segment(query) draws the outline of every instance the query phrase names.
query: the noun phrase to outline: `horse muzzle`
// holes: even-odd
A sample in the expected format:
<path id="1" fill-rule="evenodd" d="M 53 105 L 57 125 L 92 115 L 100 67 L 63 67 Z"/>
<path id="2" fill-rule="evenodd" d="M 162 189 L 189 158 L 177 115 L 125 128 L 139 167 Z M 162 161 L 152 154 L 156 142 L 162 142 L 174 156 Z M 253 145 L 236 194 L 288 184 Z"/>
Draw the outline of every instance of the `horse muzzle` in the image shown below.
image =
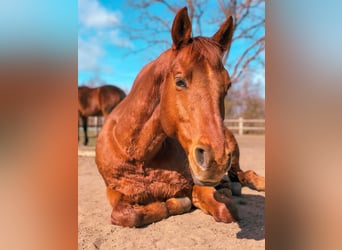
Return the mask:
<path id="1" fill-rule="evenodd" d="M 190 152 L 191 152 L 188 157 L 190 166 L 189 166 L 191 171 L 192 177 L 195 184 L 203 186 L 216 186 L 221 180 L 228 170 L 230 163 L 230 158 L 226 155 L 221 156 L 220 160 L 216 160 L 212 151 L 210 147 L 195 145 Z"/>

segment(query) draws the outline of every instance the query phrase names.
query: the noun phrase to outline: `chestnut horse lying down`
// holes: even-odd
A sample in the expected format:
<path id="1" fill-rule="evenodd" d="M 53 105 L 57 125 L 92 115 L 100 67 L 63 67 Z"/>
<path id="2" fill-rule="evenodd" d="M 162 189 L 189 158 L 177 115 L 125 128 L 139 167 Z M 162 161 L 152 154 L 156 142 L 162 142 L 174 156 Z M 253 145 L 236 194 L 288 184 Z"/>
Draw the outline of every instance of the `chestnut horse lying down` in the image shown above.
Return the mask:
<path id="1" fill-rule="evenodd" d="M 99 135 L 96 147 L 96 162 L 107 188 L 107 196 L 112 207 L 111 220 L 113 224 L 129 227 L 140 227 L 161 220 L 170 216 L 184 213 L 190 211 L 192 205 L 213 216 L 216 221 L 228 223 L 238 220 L 238 213 L 232 202 L 228 186 L 222 179 L 226 176 L 228 169 L 231 179 L 258 190 L 264 190 L 264 178 L 256 175 L 253 171 L 243 172 L 239 166 L 239 151 L 237 143 L 233 135 L 223 124 L 224 110 L 224 98 L 231 83 L 229 76 L 223 65 L 221 57 L 230 46 L 232 40 L 233 26 L 232 16 L 227 19 L 213 37 L 191 37 L 191 23 L 187 13 L 187 8 L 183 8 L 177 13 L 172 26 L 172 34 L 173 46 L 143 68 L 137 77 L 130 93 L 110 114 Z"/>
<path id="2" fill-rule="evenodd" d="M 115 86 L 111 85 L 103 85 L 103 86 L 92 88 L 85 86 L 78 86 L 78 110 L 79 116 L 82 120 L 82 124 L 84 132 L 84 145 L 88 145 L 88 139 L 87 128 L 88 116 L 104 116 L 105 119 L 112 110 L 120 102 L 124 99 L 126 95 L 123 90 Z"/>

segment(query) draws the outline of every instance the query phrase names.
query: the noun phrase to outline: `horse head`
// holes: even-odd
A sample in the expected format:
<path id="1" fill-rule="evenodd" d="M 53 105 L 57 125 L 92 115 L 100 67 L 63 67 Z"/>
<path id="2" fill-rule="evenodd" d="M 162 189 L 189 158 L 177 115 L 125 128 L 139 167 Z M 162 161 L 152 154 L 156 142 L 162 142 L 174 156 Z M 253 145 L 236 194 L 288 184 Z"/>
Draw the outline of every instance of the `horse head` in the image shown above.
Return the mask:
<path id="1" fill-rule="evenodd" d="M 167 136 L 175 138 L 180 142 L 188 157 L 189 165 L 195 185 L 216 185 L 227 171 L 230 165 L 230 152 L 225 137 L 225 128 L 223 123 L 224 113 L 224 98 L 231 84 L 229 75 L 222 62 L 222 56 L 229 49 L 232 39 L 234 26 L 232 17 L 228 17 L 215 34 L 211 37 L 192 37 L 192 25 L 185 7 L 178 12 L 173 22 L 171 33 L 173 42 L 167 70 L 167 75 L 164 81 L 164 86 L 161 91 L 160 108 L 160 119 L 162 128 Z"/>

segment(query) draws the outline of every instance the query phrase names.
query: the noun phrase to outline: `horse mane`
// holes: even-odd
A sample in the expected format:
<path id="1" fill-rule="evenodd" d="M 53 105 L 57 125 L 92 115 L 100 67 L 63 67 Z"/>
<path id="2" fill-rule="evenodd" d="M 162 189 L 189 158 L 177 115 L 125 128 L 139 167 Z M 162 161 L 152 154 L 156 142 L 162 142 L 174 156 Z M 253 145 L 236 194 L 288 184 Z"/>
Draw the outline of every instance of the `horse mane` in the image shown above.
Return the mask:
<path id="1" fill-rule="evenodd" d="M 221 50 L 220 46 L 217 42 L 212 39 L 207 37 L 203 37 L 199 36 L 199 37 L 192 38 L 190 42 L 187 46 L 189 46 L 189 50 L 187 54 L 190 60 L 194 63 L 200 63 L 200 61 L 207 61 L 213 68 L 218 70 L 222 70 L 224 66 L 223 66 L 221 54 Z"/>

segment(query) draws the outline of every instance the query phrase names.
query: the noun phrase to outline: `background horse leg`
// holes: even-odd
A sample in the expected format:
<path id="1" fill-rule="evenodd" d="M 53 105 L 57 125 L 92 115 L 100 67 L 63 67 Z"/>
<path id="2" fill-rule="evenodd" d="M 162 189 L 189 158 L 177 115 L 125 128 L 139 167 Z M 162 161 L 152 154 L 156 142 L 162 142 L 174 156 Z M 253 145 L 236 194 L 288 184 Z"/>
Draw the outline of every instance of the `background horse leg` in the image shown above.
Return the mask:
<path id="1" fill-rule="evenodd" d="M 84 132 L 85 139 L 84 140 L 84 145 L 87 145 L 88 143 L 87 127 L 87 125 L 88 117 L 86 116 L 81 116 L 82 120 L 82 124 Z"/>
<path id="2" fill-rule="evenodd" d="M 239 160 L 239 148 L 236 140 L 234 136 L 228 128 L 226 128 L 225 134 L 229 147 L 232 151 L 231 167 L 229 171 L 228 170 L 228 175 L 231 181 L 234 182 L 240 182 L 242 186 L 247 186 L 258 191 L 264 191 L 265 189 L 265 178 L 256 174 L 255 172 L 251 170 L 245 171 L 245 172 L 240 169 Z M 233 194 L 235 194 L 234 191 Z"/>
<path id="3" fill-rule="evenodd" d="M 213 216 L 216 221 L 219 222 L 229 223 L 231 222 L 238 221 L 239 219 L 238 213 L 236 208 L 233 203 L 231 198 L 223 192 L 218 191 L 214 187 L 194 185 L 192 193 L 192 201 L 195 207 L 200 208 L 204 212 Z"/>

